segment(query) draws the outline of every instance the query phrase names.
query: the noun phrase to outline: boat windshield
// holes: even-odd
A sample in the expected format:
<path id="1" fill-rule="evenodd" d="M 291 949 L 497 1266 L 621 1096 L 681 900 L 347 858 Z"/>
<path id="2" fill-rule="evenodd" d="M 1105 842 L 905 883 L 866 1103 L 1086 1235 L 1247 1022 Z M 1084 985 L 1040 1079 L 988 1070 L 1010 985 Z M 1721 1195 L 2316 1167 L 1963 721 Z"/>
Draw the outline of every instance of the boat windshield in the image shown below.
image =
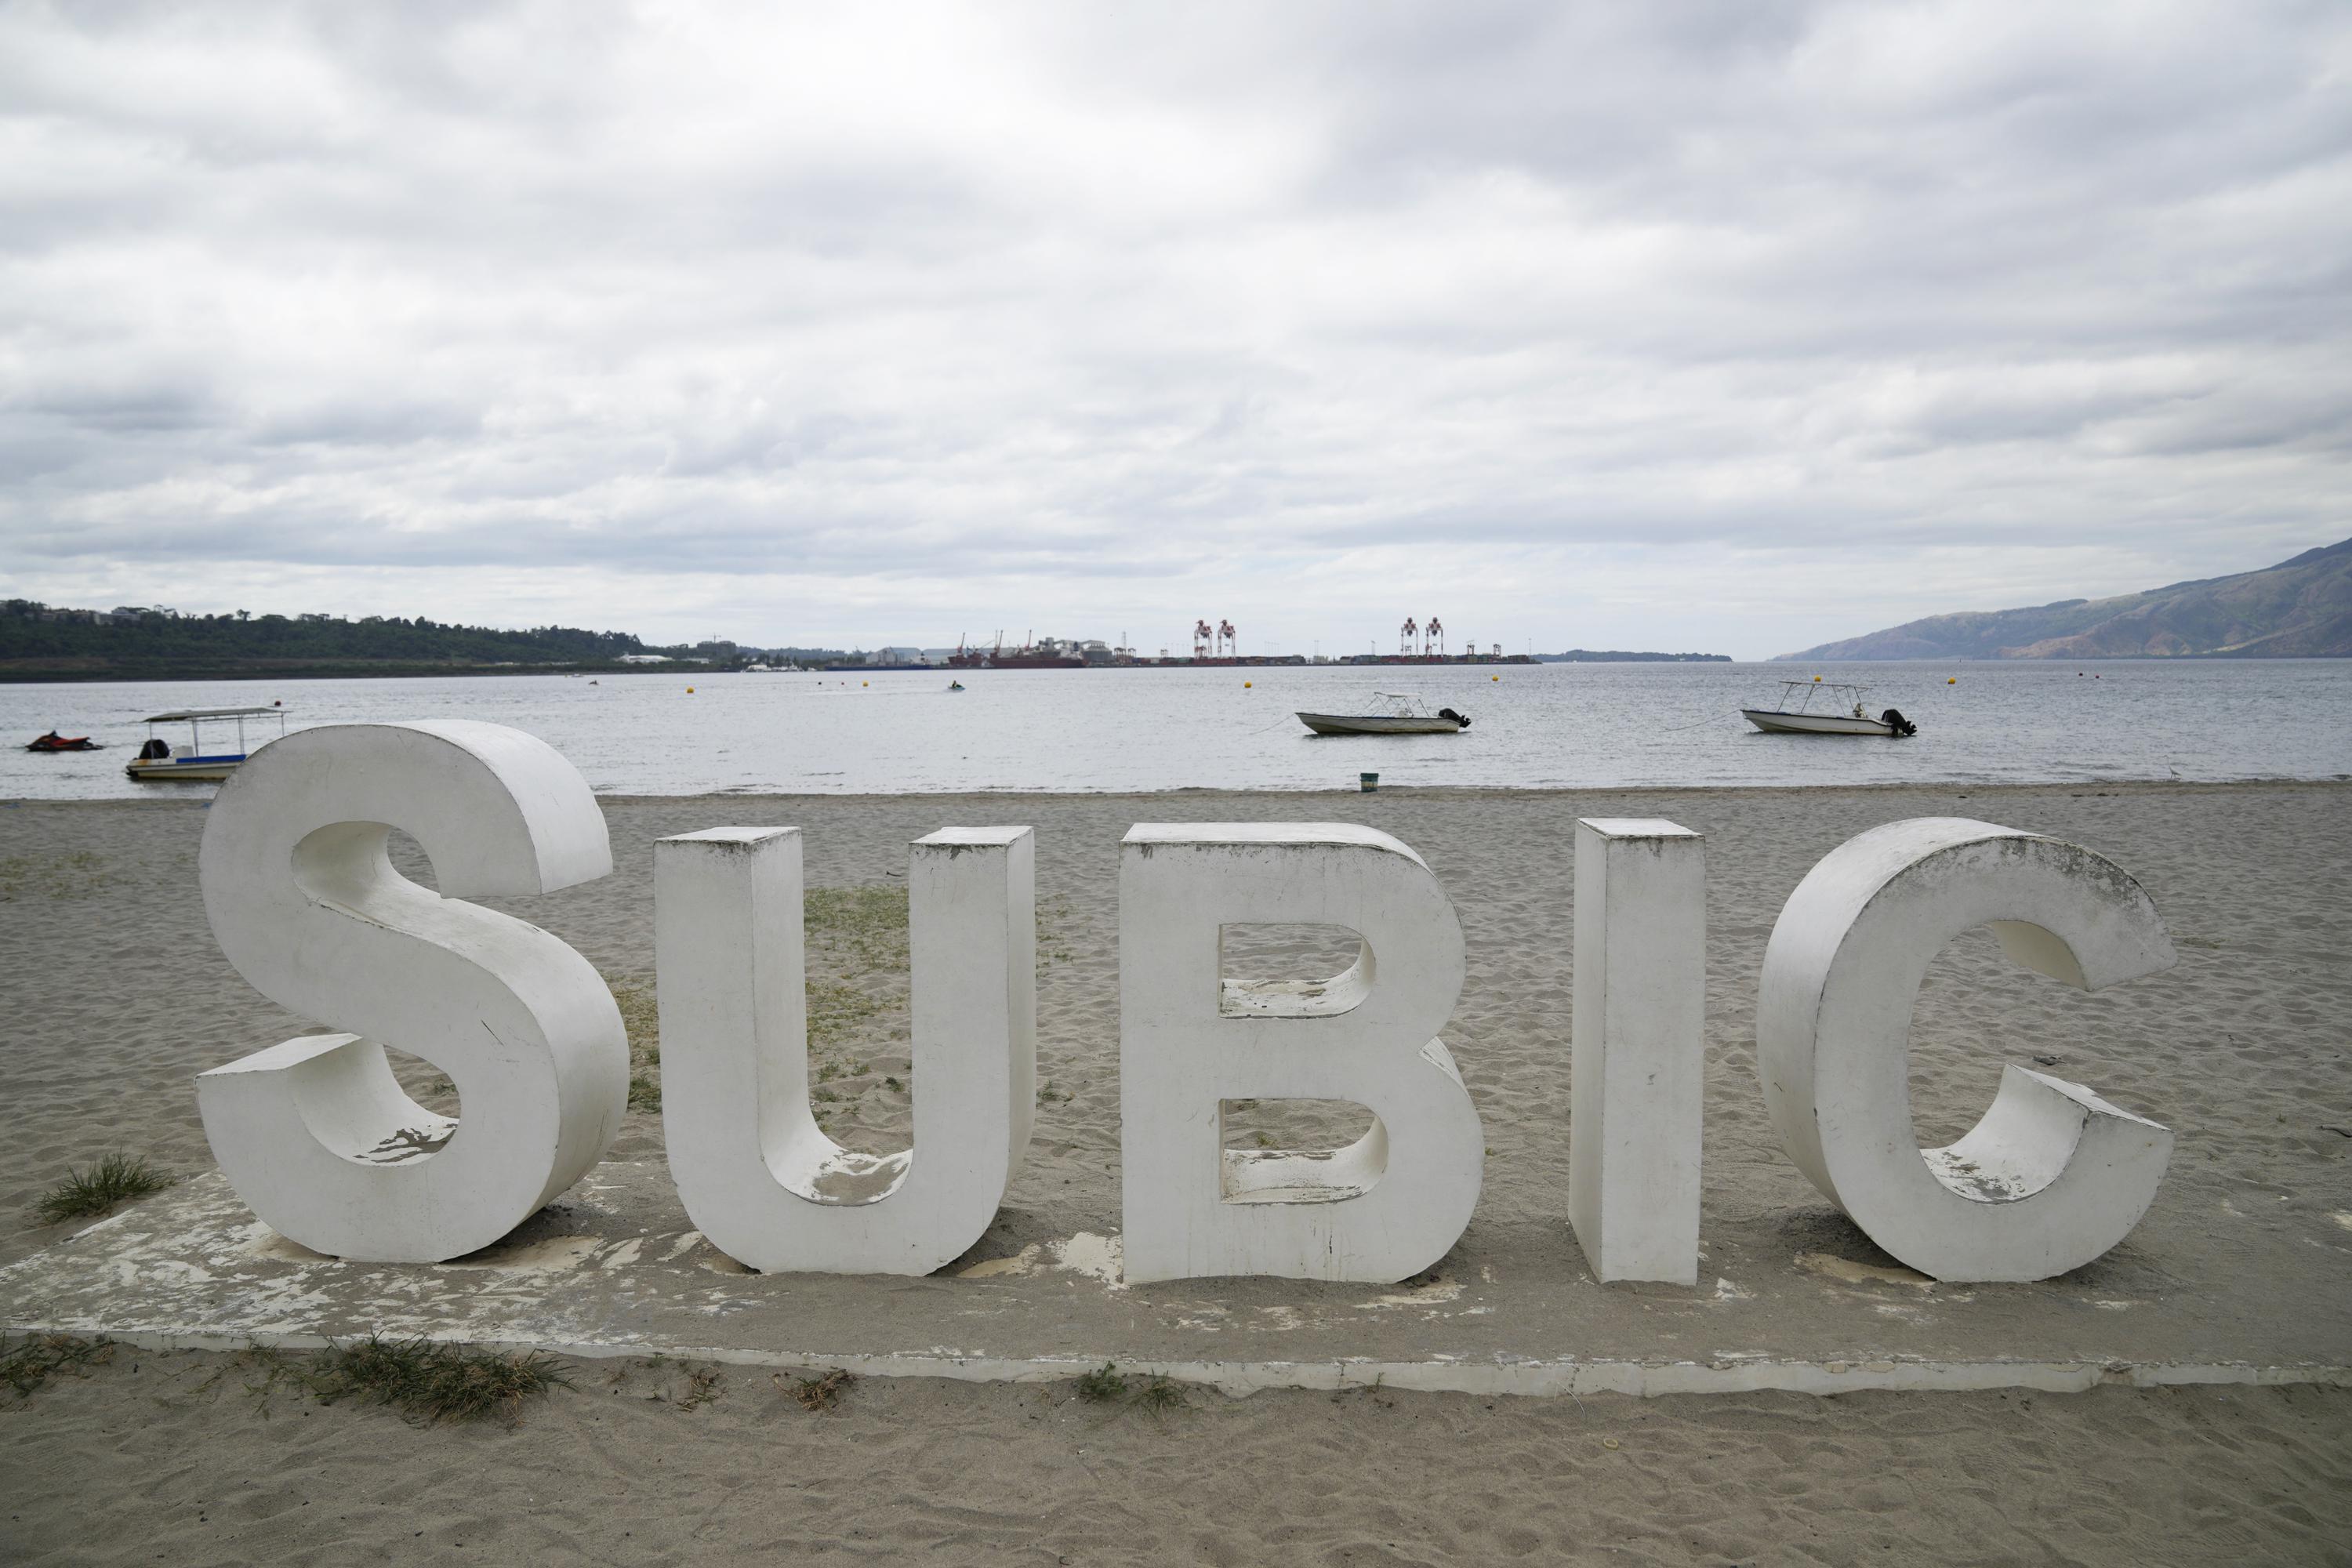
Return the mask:
<path id="1" fill-rule="evenodd" d="M 1826 695 L 1829 699 L 1824 710 L 1847 710 L 1859 713 L 1863 708 L 1866 687 L 1853 684 L 1822 682 L 1816 679 L 1811 681 L 1787 680 L 1782 682 L 1783 690 L 1778 711 L 1808 712 L 1816 694 Z M 1801 690 L 1805 694 L 1791 709 L 1790 702 L 1793 695 Z"/>

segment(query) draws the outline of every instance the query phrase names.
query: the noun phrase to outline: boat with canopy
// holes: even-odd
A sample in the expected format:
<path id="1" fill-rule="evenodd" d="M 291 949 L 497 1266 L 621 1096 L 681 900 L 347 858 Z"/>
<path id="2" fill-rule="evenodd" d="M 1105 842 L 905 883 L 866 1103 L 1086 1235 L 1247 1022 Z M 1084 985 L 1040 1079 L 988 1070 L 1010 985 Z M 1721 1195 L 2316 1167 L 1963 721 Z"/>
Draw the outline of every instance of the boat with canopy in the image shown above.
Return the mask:
<path id="1" fill-rule="evenodd" d="M 1775 733 L 1853 735 L 1906 737 L 1916 733 L 1916 726 L 1892 707 L 1874 717 L 1869 715 L 1864 700 L 1868 688 L 1859 685 L 1822 682 L 1818 677 L 1810 681 L 1785 680 L 1779 706 L 1773 709 L 1742 709 L 1743 716 L 1759 731 Z M 1816 706 L 1816 697 L 1828 699 Z"/>
<path id="2" fill-rule="evenodd" d="M 139 781 L 222 782 L 248 757 L 247 722 L 274 716 L 279 723 L 278 735 L 285 733 L 286 710 L 278 706 L 235 709 L 176 710 L 147 717 L 149 735 L 137 758 L 126 764 L 126 775 Z M 173 744 L 155 733 L 155 725 L 184 723 L 189 726 L 189 742 L 184 744 Z M 206 751 L 203 732 L 206 724 L 214 724 L 215 749 Z M 234 724 L 234 742 L 227 741 L 225 726 Z M 275 737 L 264 734 L 255 746 Z"/>

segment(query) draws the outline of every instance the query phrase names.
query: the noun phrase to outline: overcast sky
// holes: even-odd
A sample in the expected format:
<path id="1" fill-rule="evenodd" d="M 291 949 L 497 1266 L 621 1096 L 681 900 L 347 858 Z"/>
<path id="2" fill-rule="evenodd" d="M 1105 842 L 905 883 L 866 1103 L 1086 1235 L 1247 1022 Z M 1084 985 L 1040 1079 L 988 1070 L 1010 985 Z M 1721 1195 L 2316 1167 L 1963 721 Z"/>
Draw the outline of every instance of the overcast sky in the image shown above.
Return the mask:
<path id="1" fill-rule="evenodd" d="M 1236 621 L 1247 652 L 1390 647 L 1402 616 L 1441 615 L 1454 640 L 1772 654 L 1931 613 L 2116 593 L 2264 564 L 2352 532 L 2352 5 L 1524 5 L 628 6 L 0 5 L 0 592 L 65 604 L 380 614 L 835 646 L 1044 632 L 1180 647 L 1196 616 Z"/>

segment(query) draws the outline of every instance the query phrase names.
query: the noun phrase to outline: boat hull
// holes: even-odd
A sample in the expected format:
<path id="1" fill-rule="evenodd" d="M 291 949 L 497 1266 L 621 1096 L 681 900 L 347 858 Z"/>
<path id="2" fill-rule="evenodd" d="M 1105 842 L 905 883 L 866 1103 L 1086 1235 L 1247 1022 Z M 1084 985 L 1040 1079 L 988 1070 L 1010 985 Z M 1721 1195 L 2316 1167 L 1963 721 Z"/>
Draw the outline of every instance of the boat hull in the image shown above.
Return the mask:
<path id="1" fill-rule="evenodd" d="M 1791 712 L 1760 710 L 1742 710 L 1744 717 L 1760 731 L 1784 733 L 1874 736 L 1892 736 L 1892 727 L 1879 720 L 1839 714 Z"/>
<path id="2" fill-rule="evenodd" d="M 245 758 L 241 756 L 224 757 L 142 759 L 128 763 L 124 769 L 131 779 L 145 782 L 225 782 Z"/>
<path id="3" fill-rule="evenodd" d="M 1318 735 L 1458 733 L 1465 726 L 1452 720 L 1440 717 L 1408 717 L 1336 715 L 1299 712 L 1296 716 Z"/>

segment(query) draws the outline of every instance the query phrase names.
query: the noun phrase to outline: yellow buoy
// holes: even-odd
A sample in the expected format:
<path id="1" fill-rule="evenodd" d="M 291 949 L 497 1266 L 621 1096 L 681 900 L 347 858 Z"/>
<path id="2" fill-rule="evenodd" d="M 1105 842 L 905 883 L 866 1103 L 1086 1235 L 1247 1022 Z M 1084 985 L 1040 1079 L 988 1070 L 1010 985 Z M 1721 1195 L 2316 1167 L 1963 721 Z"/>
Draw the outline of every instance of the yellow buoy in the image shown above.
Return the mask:
<path id="1" fill-rule="evenodd" d="M 688 695 L 695 693 L 695 687 L 689 686 L 686 689 Z"/>
<path id="2" fill-rule="evenodd" d="M 1253 685 L 1253 682 L 1245 680 L 1244 684 L 1245 689 L 1251 689 Z"/>
<path id="3" fill-rule="evenodd" d="M 1948 685 L 1956 685 L 1957 681 L 1956 678 L 1948 678 Z"/>
<path id="4" fill-rule="evenodd" d="M 1815 675 L 1811 679 L 1816 683 L 1821 682 L 1822 679 L 1820 675 Z"/>
<path id="5" fill-rule="evenodd" d="M 1490 676 L 1491 681 L 1499 682 L 1499 675 Z"/>
<path id="6" fill-rule="evenodd" d="M 864 688 L 870 687 L 870 681 L 861 681 L 861 687 Z"/>

